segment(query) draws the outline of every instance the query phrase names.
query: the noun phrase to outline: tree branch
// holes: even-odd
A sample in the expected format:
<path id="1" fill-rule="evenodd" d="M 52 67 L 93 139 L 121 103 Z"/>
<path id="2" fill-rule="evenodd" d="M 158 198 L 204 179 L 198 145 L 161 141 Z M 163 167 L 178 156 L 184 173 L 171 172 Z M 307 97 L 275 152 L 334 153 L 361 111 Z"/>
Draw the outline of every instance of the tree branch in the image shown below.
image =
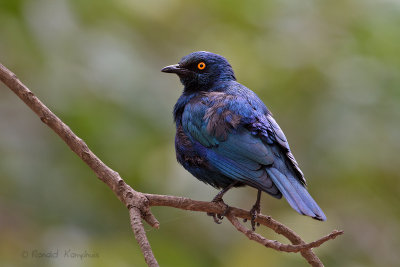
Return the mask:
<path id="1" fill-rule="evenodd" d="M 300 252 L 310 265 L 315 266 L 322 266 L 324 265 L 311 249 L 321 245 L 329 240 L 333 239 L 344 232 L 335 230 L 330 234 L 315 241 L 310 243 L 306 243 L 293 231 L 289 228 L 269 217 L 261 214 L 257 216 L 256 222 L 272 229 L 277 233 L 286 237 L 293 244 L 283 244 L 277 241 L 269 240 L 262 236 L 250 230 L 241 224 L 237 218 L 241 218 L 246 220 L 251 219 L 249 211 L 212 202 L 197 201 L 182 197 L 151 194 L 146 194 L 136 191 L 126 184 L 117 172 L 113 170 L 103 163 L 88 147 L 84 141 L 74 134 L 68 126 L 64 123 L 53 113 L 9 70 L 0 63 L 0 80 L 6 85 L 28 106 L 38 115 L 42 122 L 51 128 L 70 148 L 77 155 L 92 169 L 99 179 L 105 183 L 115 194 L 120 201 L 128 208 L 132 230 L 145 258 L 147 265 L 152 267 L 159 266 L 155 258 L 145 232 L 141 219 L 144 219 L 151 227 L 159 228 L 159 223 L 150 210 L 150 206 L 167 206 L 187 210 L 221 214 L 226 214 L 228 219 L 236 229 L 244 234 L 250 239 L 255 241 L 265 246 L 284 252 Z"/>
<path id="2" fill-rule="evenodd" d="M 335 230 L 330 234 L 316 241 L 307 244 L 292 230 L 269 216 L 259 214 L 255 220 L 256 222 L 269 228 L 276 232 L 278 234 L 285 236 L 294 245 L 307 245 L 302 247 L 301 246 L 290 248 L 288 249 L 296 250 L 301 253 L 304 258 L 308 261 L 311 266 L 323 266 L 322 263 L 312 250 L 312 248 L 317 247 L 321 245 L 328 240 L 336 238 L 339 235 L 343 234 L 343 231 L 339 231 Z M 185 210 L 216 213 L 217 214 L 223 214 L 227 207 L 217 204 L 219 203 L 198 201 L 182 197 L 161 195 L 149 194 L 145 194 L 149 201 L 149 206 L 165 206 L 177 208 Z M 251 218 L 250 212 L 239 208 L 232 207 L 228 207 L 229 211 L 227 215 L 228 218 L 235 227 L 240 231 L 237 226 L 230 218 L 235 217 L 241 218 L 249 221 Z M 248 238 L 253 240 L 247 233 Z M 277 250 L 290 252 L 285 250 Z M 279 243 L 279 244 L 284 246 L 283 244 Z M 289 251 L 294 252 L 296 251 Z"/>
<path id="3" fill-rule="evenodd" d="M 51 128 L 70 148 L 77 155 L 92 169 L 99 179 L 109 186 L 121 202 L 125 204 L 129 211 L 132 229 L 139 244 L 146 261 L 149 266 L 158 266 L 146 236 L 142 223 L 137 223 L 137 213 L 140 212 L 141 217 L 153 227 L 158 228 L 160 224 L 150 211 L 147 198 L 143 194 L 136 191 L 126 184 L 117 172 L 113 170 L 106 165 L 90 150 L 85 142 L 73 133 L 71 129 L 64 123 L 41 102 L 13 73 L 0 63 L 0 80 L 6 85 L 30 108 L 38 115 L 42 122 Z"/>

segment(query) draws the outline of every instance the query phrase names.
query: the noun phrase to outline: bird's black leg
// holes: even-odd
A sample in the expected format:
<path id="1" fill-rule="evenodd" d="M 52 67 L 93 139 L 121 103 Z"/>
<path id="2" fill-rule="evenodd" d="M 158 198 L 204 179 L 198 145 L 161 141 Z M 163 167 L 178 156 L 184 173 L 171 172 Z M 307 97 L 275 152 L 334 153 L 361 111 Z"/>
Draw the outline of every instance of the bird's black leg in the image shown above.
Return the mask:
<path id="1" fill-rule="evenodd" d="M 251 222 L 252 230 L 255 231 L 255 227 L 256 225 L 255 220 L 260 212 L 260 206 L 261 194 L 261 190 L 258 190 L 257 197 L 257 199 L 255 203 L 250 211 L 251 218 Z M 258 223 L 257 226 L 259 225 Z"/>
<path id="2" fill-rule="evenodd" d="M 239 182 L 235 181 L 233 182 L 224 188 L 213 198 L 212 202 L 217 202 L 215 203 L 222 202 L 226 207 L 226 204 L 224 203 L 222 198 L 227 191 L 228 191 L 238 183 Z M 226 209 L 223 214 L 207 213 L 208 216 L 212 216 L 213 218 L 215 223 L 220 224 L 228 209 Z"/>

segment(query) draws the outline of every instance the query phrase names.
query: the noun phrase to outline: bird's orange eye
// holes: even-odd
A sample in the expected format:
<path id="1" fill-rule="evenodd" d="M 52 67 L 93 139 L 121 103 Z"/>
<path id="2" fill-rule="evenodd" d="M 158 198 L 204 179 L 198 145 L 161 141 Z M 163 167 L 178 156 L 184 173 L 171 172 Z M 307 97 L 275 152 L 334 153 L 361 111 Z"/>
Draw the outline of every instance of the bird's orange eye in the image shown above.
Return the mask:
<path id="1" fill-rule="evenodd" d="M 206 66 L 206 64 L 204 62 L 200 62 L 200 64 L 199 62 L 197 66 L 199 70 L 203 70 Z"/>

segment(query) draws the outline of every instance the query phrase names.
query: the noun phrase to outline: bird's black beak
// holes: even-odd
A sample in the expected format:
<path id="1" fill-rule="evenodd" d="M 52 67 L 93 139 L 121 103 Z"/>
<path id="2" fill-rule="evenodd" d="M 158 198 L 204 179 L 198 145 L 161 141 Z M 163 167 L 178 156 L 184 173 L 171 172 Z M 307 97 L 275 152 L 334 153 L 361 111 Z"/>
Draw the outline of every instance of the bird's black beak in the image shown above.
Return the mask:
<path id="1" fill-rule="evenodd" d="M 161 71 L 166 73 L 170 73 L 183 74 L 187 72 L 188 71 L 184 68 L 182 68 L 178 65 L 180 64 L 175 64 L 173 65 L 167 66 L 162 69 Z"/>

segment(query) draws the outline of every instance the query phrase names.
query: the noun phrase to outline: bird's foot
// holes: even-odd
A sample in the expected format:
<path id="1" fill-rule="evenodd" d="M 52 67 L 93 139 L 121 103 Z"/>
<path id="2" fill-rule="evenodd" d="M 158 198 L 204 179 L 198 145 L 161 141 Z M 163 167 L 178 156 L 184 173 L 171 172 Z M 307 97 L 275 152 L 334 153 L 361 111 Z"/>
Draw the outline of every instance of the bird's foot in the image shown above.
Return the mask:
<path id="1" fill-rule="evenodd" d="M 228 205 L 224 203 L 223 199 L 217 196 L 211 201 L 218 204 L 224 207 L 224 212 L 222 214 L 210 213 L 208 211 L 207 215 L 213 217 L 214 222 L 218 224 L 221 224 L 223 219 L 227 213 L 229 209 L 229 207 Z"/>
<path id="2" fill-rule="evenodd" d="M 256 220 L 258 214 L 260 214 L 260 205 L 259 203 L 255 203 L 257 204 L 253 205 L 252 209 L 250 210 L 251 222 L 252 230 L 255 231 L 256 227 L 256 225 L 259 226 L 261 225 L 258 223 L 256 224 L 255 220 Z"/>

